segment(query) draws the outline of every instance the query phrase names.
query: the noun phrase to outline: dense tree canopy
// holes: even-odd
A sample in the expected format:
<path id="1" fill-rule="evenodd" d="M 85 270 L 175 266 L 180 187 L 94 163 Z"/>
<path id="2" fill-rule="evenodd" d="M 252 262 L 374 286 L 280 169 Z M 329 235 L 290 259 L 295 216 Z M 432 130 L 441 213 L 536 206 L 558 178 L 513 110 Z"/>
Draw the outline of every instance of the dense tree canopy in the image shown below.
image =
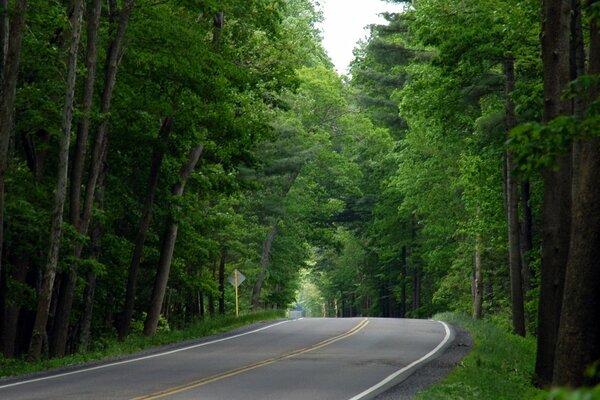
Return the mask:
<path id="1" fill-rule="evenodd" d="M 308 0 L 264 1 L 185 1 L 13 0 L 1 5 L 0 53 L 0 348 L 5 357 L 53 357 L 93 348 L 106 339 L 181 327 L 196 319 L 235 313 L 233 289 L 225 281 L 235 268 L 248 278 L 240 288 L 242 313 L 259 308 L 302 308 L 308 316 L 429 317 L 440 311 L 453 310 L 491 319 L 520 335 L 538 336 L 537 378 L 540 384 L 586 385 L 585 368 L 600 359 L 600 330 L 593 327 L 599 289 L 598 134 L 598 2 L 538 0 L 432 0 L 406 1 L 403 13 L 385 14 L 387 24 L 370 26 L 370 36 L 356 48 L 349 76 L 338 76 L 321 44 L 318 3 Z"/>

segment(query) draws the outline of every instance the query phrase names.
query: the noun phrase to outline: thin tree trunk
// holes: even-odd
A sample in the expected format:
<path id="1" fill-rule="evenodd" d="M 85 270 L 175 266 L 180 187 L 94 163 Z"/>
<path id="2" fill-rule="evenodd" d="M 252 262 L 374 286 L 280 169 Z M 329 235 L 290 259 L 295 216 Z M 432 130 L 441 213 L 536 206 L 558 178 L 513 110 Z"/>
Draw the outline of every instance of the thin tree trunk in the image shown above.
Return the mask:
<path id="1" fill-rule="evenodd" d="M 166 289 L 177 235 L 178 225 L 171 215 L 168 222 L 163 239 L 160 258 L 150 304 L 144 326 L 144 335 L 149 336 L 155 335 L 160 315 L 160 312 Z M 173 186 L 172 193 L 173 197 L 182 197 L 185 185 L 197 163 L 201 155 L 204 148 L 203 143 L 191 150 L 186 164 L 184 165 L 179 174 L 179 182 Z"/>
<path id="2" fill-rule="evenodd" d="M 552 378 L 556 344 L 562 304 L 565 270 L 567 265 L 571 215 L 571 154 L 569 153 L 557 159 L 555 163 L 559 170 L 548 168 L 543 171 L 544 188 L 542 218 L 542 255 L 537 348 L 535 372 L 537 384 L 545 386 L 552 382 Z M 542 7 L 542 33 L 541 37 L 544 80 L 544 106 L 543 121 L 547 123 L 557 116 L 571 113 L 569 102 L 561 101 L 561 96 L 570 78 L 570 36 L 571 6 L 570 1 L 558 0 L 544 0 Z"/>
<path id="3" fill-rule="evenodd" d="M 407 250 L 406 245 L 402 245 L 401 262 L 401 296 L 400 317 L 405 319 L 406 313 L 406 308 L 407 295 L 406 291 L 407 279 Z"/>
<path id="4" fill-rule="evenodd" d="M 260 263 L 260 270 L 254 285 L 252 293 L 251 302 L 252 308 L 255 309 L 260 306 L 260 295 L 264 282 L 268 268 L 272 246 L 275 237 L 277 232 L 277 222 L 272 225 L 272 226 L 263 244 Z"/>
<path id="5" fill-rule="evenodd" d="M 93 269 L 87 272 L 86 281 L 86 285 L 83 296 L 84 306 L 83 315 L 81 319 L 80 330 L 80 336 L 78 346 L 78 351 L 87 351 L 91 335 L 91 326 L 93 314 L 93 308 L 94 304 L 97 275 Z M 95 221 L 92 227 L 90 253 L 90 258 L 99 259 L 101 251 L 101 242 L 102 234 L 101 227 L 98 221 Z M 98 209 L 102 210 L 104 207 L 104 181 L 107 173 L 108 167 L 106 163 L 106 154 L 105 152 L 104 166 L 98 182 L 99 187 L 96 193 L 96 200 Z"/>
<path id="6" fill-rule="evenodd" d="M 412 312 L 416 311 L 420 306 L 421 288 L 421 277 L 420 270 L 417 266 L 413 266 L 412 271 Z"/>
<path id="7" fill-rule="evenodd" d="M 257 309 L 260 305 L 260 296 L 268 268 L 271 250 L 274 239 L 277 232 L 277 226 L 279 221 L 275 221 L 272 226 L 263 244 L 262 254 L 261 252 L 260 270 L 251 295 L 251 303 L 252 309 Z M 286 197 L 300 173 L 300 169 L 291 173 L 288 177 L 288 181 L 282 191 L 282 196 L 281 194 L 282 201 Z"/>
<path id="8" fill-rule="evenodd" d="M 533 222 L 532 211 L 530 204 L 530 183 L 528 179 L 524 179 L 521 184 L 521 204 L 523 219 L 521 226 L 521 253 L 522 267 L 523 287 L 524 295 L 528 293 L 531 288 L 532 273 L 530 265 L 530 253 L 533 248 L 533 233 L 532 226 Z"/>
<path id="9" fill-rule="evenodd" d="M 142 213 L 140 224 L 136 238 L 134 250 L 129 268 L 126 294 L 125 299 L 125 304 L 122 312 L 118 329 L 119 339 L 124 340 L 129 333 L 131 319 L 133 314 L 136 294 L 137 278 L 140 263 L 142 258 L 145 241 L 152 217 L 152 210 L 157 189 L 160 169 L 166 148 L 166 143 L 173 128 L 173 123 L 172 118 L 167 117 L 163 120 L 158 139 L 153 150 L 152 158 L 146 196 Z"/>
<path id="10" fill-rule="evenodd" d="M 481 240 L 478 234 L 475 240 L 474 259 L 473 289 L 473 319 L 478 320 L 482 318 L 483 288 L 483 283 L 481 259 Z"/>
<path id="11" fill-rule="evenodd" d="M 10 305 L 6 305 L 6 309 L 4 311 L 4 324 L 2 333 L 2 351 L 5 358 L 13 358 L 16 354 L 16 343 L 18 326 L 18 322 L 21 306 L 20 304 L 12 304 Z M 14 273 L 10 274 L 5 269 L 5 279 L 8 279 L 11 274 L 13 280 L 22 284 L 26 283 L 26 279 L 29 268 L 29 260 L 25 259 L 19 262 Z"/>
<path id="12" fill-rule="evenodd" d="M 225 269 L 227 253 L 227 249 L 222 248 L 219 266 L 218 280 L 219 288 L 219 314 L 224 316 L 225 312 Z"/>
<path id="13" fill-rule="evenodd" d="M 209 315 L 212 319 L 215 315 L 215 298 L 214 293 L 210 293 L 208 299 Z M 214 260 L 211 267 L 211 271 L 212 279 L 216 279 L 217 267 L 217 262 L 218 261 Z"/>
<path id="14" fill-rule="evenodd" d="M 100 113 L 106 115 L 110 111 L 113 92 L 116 81 L 116 76 L 122 52 L 122 44 L 130 16 L 133 9 L 134 0 L 126 0 L 120 13 L 119 22 L 114 38 L 109 47 L 105 70 L 104 85 L 100 106 Z M 82 214 L 77 227 L 80 235 L 87 235 L 92 216 L 95 193 L 104 155 L 107 150 L 108 118 L 104 118 L 98 128 L 91 157 L 90 166 Z M 75 264 L 65 277 L 66 283 L 63 287 L 59 299 L 58 310 L 54 327 L 52 353 L 56 356 L 64 355 L 68 333 L 68 329 L 77 277 L 77 268 Z M 74 251 L 74 259 L 80 258 L 82 251 L 83 243 L 76 243 Z"/>
<path id="15" fill-rule="evenodd" d="M 204 297 L 202 291 L 198 292 L 198 299 L 199 315 L 201 319 L 203 319 L 205 314 L 204 313 Z"/>
<path id="16" fill-rule="evenodd" d="M 99 26 L 102 4 L 102 0 L 92 0 L 92 7 L 88 7 L 87 24 L 87 41 L 85 65 L 86 67 L 86 75 L 84 83 L 83 98 L 81 108 L 82 115 L 79 122 L 77 135 L 71 170 L 70 181 L 70 222 L 78 230 L 80 215 L 80 204 L 81 190 L 90 124 L 89 114 L 92 108 L 98 54 L 97 47 Z"/>
<path id="17" fill-rule="evenodd" d="M 523 293 L 521 259 L 521 247 L 520 240 L 518 183 L 515 174 L 515 167 L 513 155 L 511 150 L 507 150 L 506 157 L 506 191 L 508 230 L 509 264 L 511 288 L 512 314 L 513 329 L 516 334 L 521 336 L 525 336 L 525 325 Z M 515 82 L 514 59 L 509 59 L 504 60 L 504 67 L 506 79 L 506 127 L 508 133 L 516 124 L 515 115 L 515 107 L 512 96 L 515 86 Z"/>
<path id="18" fill-rule="evenodd" d="M 16 93 L 20 58 L 21 46 L 25 22 L 25 16 L 27 8 L 27 0 L 16 0 L 15 5 L 14 13 L 10 19 L 10 26 L 8 29 L 8 21 L 9 17 L 8 13 L 4 14 L 0 22 L 3 43 L 0 43 L 7 52 L 3 55 L 5 62 L 2 63 L 2 79 L 0 82 L 0 273 L 2 269 L 2 260 L 4 237 L 4 198 L 5 174 L 8 167 L 9 149 L 10 138 L 12 134 L 14 126 L 14 116 Z M 5 4 L 5 9 L 7 9 L 7 4 Z"/>
<path id="19" fill-rule="evenodd" d="M 579 165 L 573 206 L 569 256 L 565 280 L 565 286 L 553 375 L 553 384 L 574 387 L 597 384 L 600 379 L 597 374 L 593 376 L 586 376 L 586 369 L 600 360 L 600 326 L 597 322 L 598 311 L 600 307 L 600 229 L 600 187 L 597 180 L 600 175 L 600 138 L 596 137 L 580 142 Z M 598 24 L 599 18 L 594 18 L 590 25 L 589 75 L 596 75 L 600 73 L 600 32 Z M 592 90 L 592 98 L 597 99 L 600 92 L 600 88 L 595 86 Z M 597 0 L 590 3 L 596 6 Z"/>
<path id="20" fill-rule="evenodd" d="M 73 4 L 73 13 L 71 21 L 71 33 L 68 58 L 67 83 L 61 135 L 59 147 L 58 178 L 55 192 L 50 241 L 46 267 L 41 290 L 39 294 L 36 316 L 28 355 L 28 359 L 33 360 L 39 359 L 42 345 L 42 333 L 46 327 L 51 294 L 55 277 L 61 239 L 64 206 L 67 193 L 67 184 L 68 162 L 74 100 L 77 65 L 77 55 L 80 39 L 83 9 L 83 0 L 75 0 Z"/>

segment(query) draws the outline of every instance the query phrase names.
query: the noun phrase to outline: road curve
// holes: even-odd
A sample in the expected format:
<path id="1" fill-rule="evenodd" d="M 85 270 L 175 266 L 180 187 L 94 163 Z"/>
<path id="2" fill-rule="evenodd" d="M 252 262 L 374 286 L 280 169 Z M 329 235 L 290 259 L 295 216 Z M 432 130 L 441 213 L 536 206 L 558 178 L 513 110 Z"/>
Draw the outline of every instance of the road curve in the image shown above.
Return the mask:
<path id="1" fill-rule="evenodd" d="M 454 334 L 444 322 L 404 319 L 360 318 L 335 319 L 323 318 L 312 318 L 277 322 L 249 332 L 227 336 L 157 353 L 128 358 L 122 361 L 42 374 L 24 379 L 12 379 L 0 381 L 0 399 L 137 399 L 201 399 L 288 400 L 324 399 L 357 400 L 371 398 L 404 379 L 415 369 L 443 352 L 450 343 Z"/>

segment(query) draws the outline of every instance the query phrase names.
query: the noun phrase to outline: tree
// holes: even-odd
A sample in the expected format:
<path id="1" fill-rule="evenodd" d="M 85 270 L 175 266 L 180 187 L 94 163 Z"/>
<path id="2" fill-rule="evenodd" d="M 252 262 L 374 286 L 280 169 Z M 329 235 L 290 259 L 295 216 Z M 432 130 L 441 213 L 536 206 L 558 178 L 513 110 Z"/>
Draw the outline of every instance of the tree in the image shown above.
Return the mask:
<path id="1" fill-rule="evenodd" d="M 77 62 L 83 12 L 83 0 L 74 0 L 73 5 L 73 13 L 71 19 L 71 29 L 69 41 L 67 68 L 67 80 L 62 127 L 62 131 L 59 148 L 58 176 L 54 200 L 54 206 L 50 236 L 50 245 L 47 258 L 48 258 L 39 296 L 36 315 L 28 355 L 28 360 L 39 360 L 44 338 L 53 287 L 56 274 L 62 231 L 63 214 L 67 191 L 68 161 L 74 102 Z"/>
<path id="2" fill-rule="evenodd" d="M 537 348 L 535 373 L 538 384 L 544 386 L 551 383 L 564 289 L 564 276 L 568 258 L 568 248 L 571 226 L 571 176 L 570 151 L 556 160 L 556 165 L 545 169 L 543 173 L 544 189 L 543 197 L 541 274 Z M 569 44 L 571 3 L 566 1 L 544 0 L 542 11 L 542 56 L 544 68 L 544 107 L 543 122 L 549 122 L 559 115 L 571 113 L 569 102 L 560 99 L 570 78 Z"/>
<path id="3" fill-rule="evenodd" d="M 0 78 L 0 191 L 0 273 L 2 269 L 2 262 L 1 258 L 4 240 L 4 230 L 5 218 L 4 214 L 5 202 L 5 177 L 8 166 L 9 152 L 9 143 L 14 127 L 14 118 L 15 100 L 20 60 L 21 45 L 25 22 L 25 16 L 28 4 L 27 0 L 17 0 L 15 4 L 13 17 L 9 18 L 9 9 L 7 3 L 1 5 L 3 10 L 0 27 L 0 44 L 2 48 L 0 63 L 2 67 Z"/>
<path id="4" fill-rule="evenodd" d="M 600 140 L 596 126 L 586 129 L 586 118 L 597 118 L 597 112 L 593 110 L 598 101 L 599 89 L 596 83 L 587 90 L 592 105 L 584 119 L 581 129 L 584 138 L 576 143 L 579 153 L 574 159 L 574 185 L 570 239 L 565 277 L 563 303 L 560 317 L 553 374 L 553 384 L 575 387 L 598 383 L 598 376 L 586 376 L 586 369 L 600 361 L 600 328 L 593 322 L 595 314 L 600 304 L 597 293 L 600 288 L 600 189 L 597 184 L 597 178 L 600 174 Z M 588 74 L 598 76 L 600 72 L 600 33 L 598 23 L 598 16 L 592 9 L 598 2 L 590 2 L 588 6 L 591 14 Z"/>
<path id="5" fill-rule="evenodd" d="M 168 138 L 173 128 L 173 120 L 169 117 L 165 117 L 160 130 L 158 139 L 153 150 L 152 158 L 146 196 L 143 209 L 138 232 L 135 241 L 135 248 L 131 260 L 128 273 L 127 287 L 125 297 L 125 302 L 118 326 L 119 339 L 124 340 L 128 335 L 135 302 L 138 271 L 142 256 L 146 237 L 149 229 L 152 215 L 152 210 L 157 189 L 160 169 L 166 148 Z"/>
<path id="6" fill-rule="evenodd" d="M 155 334 L 157 328 L 169 275 L 175 244 L 177 238 L 178 224 L 173 214 L 169 219 L 162 240 L 162 246 L 150 305 L 144 325 L 144 335 L 150 336 Z M 190 149 L 187 161 L 182 167 L 179 174 L 179 182 L 172 187 L 172 194 L 175 201 L 183 195 L 186 183 L 190 177 L 204 149 L 204 143 Z"/>

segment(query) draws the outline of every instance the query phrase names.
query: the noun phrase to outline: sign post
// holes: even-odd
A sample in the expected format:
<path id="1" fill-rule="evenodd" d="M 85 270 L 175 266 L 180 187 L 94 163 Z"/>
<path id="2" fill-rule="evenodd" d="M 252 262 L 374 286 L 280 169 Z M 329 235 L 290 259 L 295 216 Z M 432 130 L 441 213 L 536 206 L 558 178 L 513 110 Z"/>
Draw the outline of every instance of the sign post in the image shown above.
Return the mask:
<path id="1" fill-rule="evenodd" d="M 235 287 L 235 291 L 236 313 L 236 317 L 240 316 L 239 315 L 239 302 L 238 289 L 239 285 L 241 285 L 246 278 L 243 274 L 236 269 L 235 268 L 232 275 L 228 277 L 228 282 L 234 286 Z"/>

